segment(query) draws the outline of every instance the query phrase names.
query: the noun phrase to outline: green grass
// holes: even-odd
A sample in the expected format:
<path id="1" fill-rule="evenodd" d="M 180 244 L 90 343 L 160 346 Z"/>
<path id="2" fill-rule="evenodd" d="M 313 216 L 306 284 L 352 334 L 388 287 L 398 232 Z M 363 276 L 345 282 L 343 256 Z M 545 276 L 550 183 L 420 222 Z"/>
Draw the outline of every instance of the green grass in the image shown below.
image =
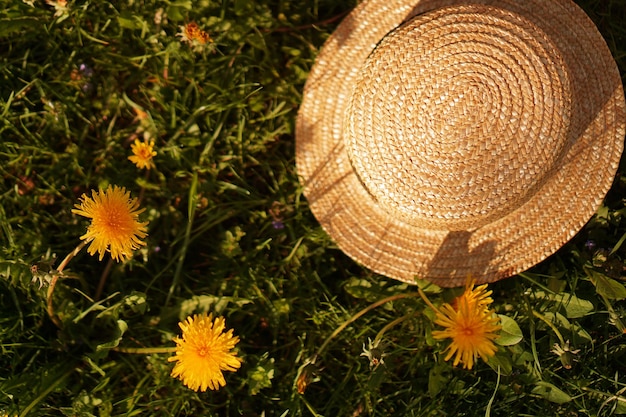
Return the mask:
<path id="1" fill-rule="evenodd" d="M 310 212 L 297 177 L 294 160 L 294 122 L 307 74 L 321 45 L 354 2 L 330 0 L 303 1 L 74 1 L 60 17 L 44 1 L 25 2 L 0 0 L 0 201 L 0 416 L 135 416 L 205 415 L 210 416 L 604 416 L 626 414 L 626 374 L 624 259 L 626 172 L 623 164 L 604 205 L 588 225 L 556 254 L 525 273 L 492 285 L 495 310 L 518 323 L 523 340 L 503 347 L 489 365 L 481 361 L 472 371 L 452 367 L 440 354 L 445 345 L 433 342 L 427 308 L 419 297 L 398 298 L 350 319 L 379 300 L 415 291 L 413 287 L 377 275 L 357 265 L 337 249 Z M 55 291 L 55 308 L 64 325 L 58 329 L 46 314 L 46 283 L 55 267 L 78 243 L 88 223 L 70 211 L 82 193 L 111 184 L 123 186 L 141 198 L 142 220 L 150 221 L 148 243 L 127 263 L 102 262 L 83 251 L 70 262 Z M 241 340 L 237 350 L 244 361 L 239 372 L 226 374 L 227 385 L 217 392 L 195 393 L 170 376 L 169 354 L 128 354 L 112 348 L 173 347 L 172 338 L 179 334 L 178 322 L 190 314 L 205 311 L 224 316 Z M 626 5 L 620 1 L 580 0 L 580 4 L 598 25 L 624 74 L 626 70 Z M 146 134 L 156 141 L 156 168 L 144 175 L 127 158 L 131 141 Z M 194 20 L 212 36 L 213 43 L 198 49 L 180 42 L 179 26 Z M 372 368 L 362 349 L 382 331 L 383 364 Z M 569 340 L 575 354 L 569 370 L 551 350 L 560 339 Z M 318 352 L 305 393 L 296 390 L 297 372 Z M 453 291 L 428 294 L 433 301 L 449 300 Z M 100 301 L 92 299 L 102 278 L 104 285 Z M 135 109 L 145 110 L 149 117 L 140 121 Z"/>

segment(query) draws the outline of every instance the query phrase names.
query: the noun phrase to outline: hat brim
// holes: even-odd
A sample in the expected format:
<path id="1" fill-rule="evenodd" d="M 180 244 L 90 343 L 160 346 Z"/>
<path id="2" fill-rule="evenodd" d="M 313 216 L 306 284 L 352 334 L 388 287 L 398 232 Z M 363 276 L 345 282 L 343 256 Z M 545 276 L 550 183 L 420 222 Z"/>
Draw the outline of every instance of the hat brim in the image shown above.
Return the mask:
<path id="1" fill-rule="evenodd" d="M 576 234 L 595 213 L 612 183 L 622 154 L 626 116 L 624 93 L 618 69 L 605 42 L 593 23 L 579 7 L 569 0 L 488 1 L 482 0 L 471 2 L 505 8 L 528 19 L 547 34 L 562 53 L 565 67 L 570 79 L 576 123 L 572 123 L 571 145 L 562 157 L 558 168 L 518 207 L 476 229 L 456 230 L 417 227 L 392 215 L 375 200 L 359 180 L 349 159 L 343 136 L 346 110 L 360 69 L 372 51 L 386 35 L 411 17 L 441 7 L 465 3 L 458 0 L 370 0 L 362 3 L 348 15 L 324 45 L 308 77 L 296 127 L 296 163 L 311 210 L 328 234 L 347 255 L 377 273 L 409 283 L 418 278 L 446 287 L 462 285 L 469 274 L 479 283 L 492 282 L 526 270 L 551 255 Z"/>

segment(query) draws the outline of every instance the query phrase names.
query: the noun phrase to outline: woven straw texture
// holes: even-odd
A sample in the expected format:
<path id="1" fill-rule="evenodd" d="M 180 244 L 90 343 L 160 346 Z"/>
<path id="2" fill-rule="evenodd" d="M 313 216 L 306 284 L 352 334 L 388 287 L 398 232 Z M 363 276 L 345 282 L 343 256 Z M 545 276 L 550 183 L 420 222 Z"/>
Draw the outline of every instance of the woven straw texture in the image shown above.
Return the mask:
<path id="1" fill-rule="evenodd" d="M 604 40 L 586 14 L 569 0 L 475 0 L 470 2 L 446 0 L 370 0 L 360 4 L 340 25 L 323 47 L 307 80 L 296 128 L 296 162 L 312 212 L 339 247 L 353 259 L 379 273 L 409 283 L 420 277 L 443 287 L 461 286 L 470 274 L 480 283 L 491 282 L 516 274 L 545 259 L 575 235 L 594 214 L 613 181 L 622 152 L 626 119 L 624 93 L 618 69 Z"/>

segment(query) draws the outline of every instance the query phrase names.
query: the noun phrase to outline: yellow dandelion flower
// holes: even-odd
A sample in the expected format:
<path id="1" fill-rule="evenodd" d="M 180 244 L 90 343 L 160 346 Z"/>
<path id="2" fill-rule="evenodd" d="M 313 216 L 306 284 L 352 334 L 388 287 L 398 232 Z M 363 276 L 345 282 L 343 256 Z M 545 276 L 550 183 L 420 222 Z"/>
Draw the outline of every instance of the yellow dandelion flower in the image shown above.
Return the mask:
<path id="1" fill-rule="evenodd" d="M 474 280 L 470 277 L 467 278 L 465 292 L 454 300 L 457 302 L 463 298 L 467 299 L 467 302 L 474 303 L 478 306 L 487 308 L 494 301 L 491 297 L 492 291 L 487 289 L 488 284 L 484 284 L 474 288 Z"/>
<path id="2" fill-rule="evenodd" d="M 144 168 L 149 169 L 154 166 L 153 157 L 157 155 L 157 152 L 153 150 L 154 145 L 154 141 L 152 140 L 141 142 L 137 139 L 133 142 L 135 143 L 131 144 L 131 149 L 133 154 L 127 158 L 136 165 L 140 169 Z"/>
<path id="3" fill-rule="evenodd" d="M 91 244 L 87 251 L 92 255 L 99 252 L 99 260 L 102 260 L 105 252 L 110 252 L 113 259 L 120 261 L 131 257 L 132 251 L 146 244 L 140 240 L 147 236 L 146 229 L 147 222 L 138 222 L 138 215 L 145 210 L 140 208 L 137 199 L 131 199 L 130 194 L 125 188 L 116 186 L 111 188 L 110 184 L 106 190 L 92 191 L 92 199 L 85 194 L 82 195 L 80 204 L 76 204 L 72 213 L 93 219 L 86 233 L 79 238 Z"/>
<path id="4" fill-rule="evenodd" d="M 177 361 L 171 373 L 172 377 L 179 378 L 186 386 L 195 391 L 217 390 L 226 384 L 222 371 L 235 371 L 240 367 L 241 361 L 232 350 L 239 341 L 239 337 L 233 335 L 233 329 L 224 332 L 225 320 L 221 317 L 213 319 L 212 313 L 188 317 L 186 321 L 179 323 L 182 333 L 182 338 L 173 338 L 176 345 L 176 355 L 167 359 L 171 361 Z"/>
<path id="5" fill-rule="evenodd" d="M 494 356 L 497 349 L 493 341 L 500 336 L 496 333 L 500 330 L 499 319 L 488 308 L 492 301 L 490 297 L 492 292 L 486 290 L 487 284 L 474 288 L 473 281 L 468 281 L 464 293 L 456 299 L 452 306 L 446 303 L 438 309 L 427 301 L 436 314 L 435 322 L 446 329 L 433 331 L 433 337 L 439 340 L 451 338 L 451 342 L 447 349 L 446 362 L 454 356 L 453 366 L 457 366 L 460 362 L 465 369 L 471 369 L 479 357 L 486 361 L 489 357 Z"/>

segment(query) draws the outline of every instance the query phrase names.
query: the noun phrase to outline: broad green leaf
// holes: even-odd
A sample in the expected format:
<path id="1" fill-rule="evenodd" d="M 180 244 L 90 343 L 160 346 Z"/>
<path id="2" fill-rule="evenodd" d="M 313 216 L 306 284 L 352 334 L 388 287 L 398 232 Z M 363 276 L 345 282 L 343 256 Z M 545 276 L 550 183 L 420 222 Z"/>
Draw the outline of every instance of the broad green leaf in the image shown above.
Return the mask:
<path id="1" fill-rule="evenodd" d="M 566 316 L 568 318 L 578 318 L 582 317 L 591 312 L 594 308 L 593 304 L 587 300 L 581 299 L 571 294 L 564 293 L 562 294 L 558 294 L 554 296 L 554 301 L 561 304 L 565 310 Z"/>
<path id="2" fill-rule="evenodd" d="M 569 395 L 552 384 L 544 381 L 539 381 L 531 393 L 538 395 L 543 398 L 547 400 L 558 404 L 562 404 L 571 401 L 572 399 Z"/>
<path id="3" fill-rule="evenodd" d="M 509 376 L 512 372 L 513 368 L 513 364 L 511 359 L 509 355 L 505 352 L 501 351 L 497 351 L 496 354 L 488 359 L 487 363 L 494 371 L 498 372 L 498 368 L 501 375 L 505 376 Z"/>
<path id="4" fill-rule="evenodd" d="M 626 287 L 621 283 L 615 280 L 595 271 L 588 271 L 591 282 L 595 285 L 597 293 L 609 299 L 617 300 L 621 300 L 626 299 Z"/>
<path id="5" fill-rule="evenodd" d="M 450 377 L 447 371 L 450 368 L 447 366 L 437 364 L 429 371 L 428 390 L 430 396 L 434 398 L 450 381 Z"/>
<path id="6" fill-rule="evenodd" d="M 142 292 L 132 291 L 131 294 L 125 296 L 122 299 L 108 307 L 103 307 L 107 304 L 103 301 L 115 298 L 120 293 L 114 293 L 108 296 L 105 300 L 101 300 L 95 303 L 74 319 L 75 323 L 87 316 L 92 311 L 99 311 L 97 318 L 101 318 L 108 317 L 116 320 L 120 317 L 124 317 L 132 313 L 144 314 L 147 309 L 146 295 Z"/>
<path id="7" fill-rule="evenodd" d="M 577 344 L 578 343 L 593 343 L 593 339 L 589 333 L 577 323 L 574 323 L 571 328 L 572 332 L 577 335 L 577 337 L 581 339 L 575 339 Z"/>
<path id="8" fill-rule="evenodd" d="M 494 341 L 501 346 L 509 346 L 514 345 L 520 342 L 523 338 L 523 334 L 519 326 L 516 321 L 509 317 L 504 315 L 499 314 L 500 324 L 502 328 L 500 332 L 499 338 Z"/>
<path id="9" fill-rule="evenodd" d="M 364 279 L 358 279 L 353 277 L 345 284 L 344 288 L 348 294 L 355 298 L 360 299 L 364 299 L 372 301 L 378 298 L 377 292 L 372 289 L 372 284 L 368 281 Z"/>
<path id="10" fill-rule="evenodd" d="M 234 303 L 239 307 L 251 303 L 252 301 L 246 298 L 232 297 L 220 297 L 212 295 L 201 295 L 199 296 L 194 296 L 182 302 L 180 308 L 179 319 L 183 320 L 187 317 L 199 311 L 209 312 L 213 312 L 218 315 L 221 314 L 229 303 Z"/>
<path id="11" fill-rule="evenodd" d="M 129 295 L 124 297 L 122 305 L 133 312 L 136 313 L 144 314 L 147 309 L 146 294 L 141 292 L 136 291 L 132 291 Z"/>
<path id="12" fill-rule="evenodd" d="M 550 276 L 548 280 L 548 285 L 547 285 L 550 290 L 555 293 L 560 293 L 564 291 L 567 285 L 567 282 L 563 279 L 559 278 L 561 277 Z"/>
<path id="13" fill-rule="evenodd" d="M 108 342 L 97 345 L 96 351 L 100 351 L 106 349 L 110 349 L 118 346 L 122 338 L 124 333 L 128 330 L 128 324 L 123 320 L 117 320 L 117 328 L 114 332 L 115 338 Z"/>
<path id="14" fill-rule="evenodd" d="M 557 326 L 557 327 L 568 330 L 573 335 L 572 341 L 576 344 L 584 343 L 588 343 L 593 341 L 592 337 L 589 334 L 579 323 L 575 322 L 570 322 L 566 317 L 561 314 L 557 312 L 555 313 L 549 311 L 544 313 L 544 317 Z"/>
<path id="15" fill-rule="evenodd" d="M 429 294 L 435 294 L 443 292 L 442 288 L 428 281 L 421 279 L 415 278 L 415 284 L 426 293 Z"/>
<path id="16" fill-rule="evenodd" d="M 359 279 L 353 276 L 345 285 L 344 287 L 347 293 L 353 297 L 359 299 L 363 299 L 372 302 L 377 301 L 389 295 L 394 295 L 406 291 L 407 287 L 405 284 L 400 285 L 386 286 L 363 279 Z M 381 308 L 388 310 L 393 310 L 393 303 L 387 303 Z"/>
<path id="17" fill-rule="evenodd" d="M 123 28 L 134 30 L 142 29 L 145 25 L 145 22 L 141 18 L 137 16 L 127 12 L 123 12 L 118 17 L 118 21 L 119 25 Z"/>
<path id="18" fill-rule="evenodd" d="M 544 313 L 544 317 L 556 325 L 566 329 L 570 329 L 571 325 L 571 322 L 564 316 L 560 313 L 558 312 L 554 313 L 550 311 L 548 311 Z"/>

